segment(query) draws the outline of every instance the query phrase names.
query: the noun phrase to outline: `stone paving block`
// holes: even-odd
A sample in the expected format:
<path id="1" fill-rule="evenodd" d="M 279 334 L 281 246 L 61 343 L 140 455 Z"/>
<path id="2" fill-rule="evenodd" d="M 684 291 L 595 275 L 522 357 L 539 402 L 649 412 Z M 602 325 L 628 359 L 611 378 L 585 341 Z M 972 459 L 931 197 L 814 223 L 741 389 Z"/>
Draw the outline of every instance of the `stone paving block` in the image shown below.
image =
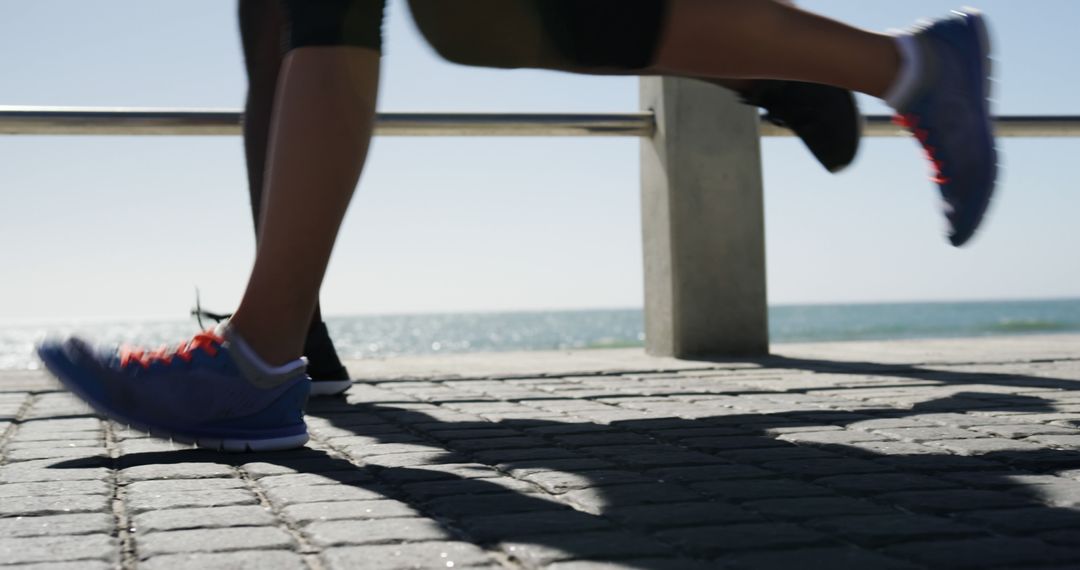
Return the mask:
<path id="1" fill-rule="evenodd" d="M 0 484 L 0 498 L 12 498 L 24 496 L 87 495 L 103 495 L 112 493 L 107 482 L 96 480 L 76 480 L 74 481 L 40 482 L 26 483 Z"/>
<path id="2" fill-rule="evenodd" d="M 749 435 L 747 429 L 736 426 L 714 427 L 681 427 L 665 429 L 650 430 L 650 433 L 658 438 L 680 440 L 692 438 L 717 437 L 732 436 L 741 435 L 739 436 Z"/>
<path id="3" fill-rule="evenodd" d="M 400 518 L 417 517 L 421 514 L 408 504 L 398 501 L 388 500 L 350 501 L 310 503 L 291 505 L 281 510 L 285 516 L 300 523 L 304 523 L 322 520 L 334 520 Z"/>
<path id="4" fill-rule="evenodd" d="M 1052 469 L 1056 470 L 1080 467 L 1080 453 L 1069 450 L 1047 449 L 1040 448 L 1036 450 L 1015 451 L 1007 451 L 993 454 L 993 459 L 1015 465 L 1022 468 L 1043 470 Z"/>
<path id="5" fill-rule="evenodd" d="M 121 470 L 118 475 L 119 479 L 123 481 L 137 481 L 167 479 L 171 480 L 178 479 L 201 479 L 225 477 L 236 477 L 233 469 L 228 465 L 217 463 L 196 463 L 151 464 L 127 467 Z"/>
<path id="6" fill-rule="evenodd" d="M 988 534 L 985 530 L 947 518 L 894 512 L 889 514 L 829 517 L 810 520 L 804 523 L 819 530 L 839 535 L 851 541 L 865 545 L 882 545 L 922 539 L 933 539 L 978 536 Z"/>
<path id="7" fill-rule="evenodd" d="M 246 488 L 246 483 L 238 478 L 217 478 L 213 479 L 188 479 L 139 481 L 130 483 L 125 486 L 125 490 L 130 498 L 138 495 L 192 491 L 214 491 Z"/>
<path id="8" fill-rule="evenodd" d="M 943 454 L 910 454 L 894 456 L 881 456 L 874 461 L 907 471 L 919 471 L 935 473 L 954 471 L 1000 470 L 1006 467 L 1002 462 L 983 459 L 975 457 Z"/>
<path id="9" fill-rule="evenodd" d="M 1080 449 L 1080 435 L 1039 435 L 1029 438 L 1033 441 L 1046 445 L 1051 445 L 1057 447 L 1071 449 Z M 1080 414 L 1077 418 L 1080 419 Z"/>
<path id="10" fill-rule="evenodd" d="M 412 497 L 422 500 L 448 496 L 465 495 L 479 495 L 497 493 L 504 493 L 508 491 L 524 494 L 541 493 L 540 489 L 529 483 L 508 477 L 484 479 L 443 480 L 413 483 L 403 486 L 403 490 Z"/>
<path id="11" fill-rule="evenodd" d="M 867 441 L 851 443 L 849 450 L 854 454 L 869 458 L 876 458 L 891 455 L 897 456 L 920 455 L 931 455 L 946 456 L 948 452 L 940 448 L 931 447 L 923 444 L 899 441 Z"/>
<path id="12" fill-rule="evenodd" d="M 859 442 L 889 440 L 888 436 L 867 431 L 853 430 L 836 430 L 834 431 L 821 431 L 788 433 L 781 435 L 776 439 L 801 444 L 831 444 L 844 445 Z"/>
<path id="13" fill-rule="evenodd" d="M 811 548 L 782 552 L 762 552 L 739 554 L 723 558 L 732 570 L 788 570 L 794 568 L 802 570 L 870 569 L 879 570 L 920 570 L 920 566 L 865 550 L 851 547 L 831 547 L 827 548 Z"/>
<path id="14" fill-rule="evenodd" d="M 1076 551 L 1077 545 L 1080 545 L 1080 529 L 1074 528 L 1040 533 L 1039 538 L 1052 544 L 1069 548 Z"/>
<path id="15" fill-rule="evenodd" d="M 1047 424 L 1013 424 L 982 426 L 973 426 L 971 430 L 1009 438 L 1024 438 L 1032 436 L 1057 435 L 1076 435 L 1080 434 L 1080 430 Z"/>
<path id="16" fill-rule="evenodd" d="M 998 531 L 1019 534 L 1027 534 L 1045 531 L 1073 528 L 1080 528 L 1080 512 L 1073 509 L 1041 507 L 1036 507 L 970 511 L 958 514 L 962 519 L 973 524 L 985 525 Z"/>
<path id="17" fill-rule="evenodd" d="M 108 454 L 104 447 L 62 447 L 51 446 L 47 447 L 38 447 L 26 449 L 19 449 L 8 451 L 4 460 L 9 463 L 42 459 L 60 459 L 69 460 L 98 457 L 107 458 Z"/>
<path id="18" fill-rule="evenodd" d="M 145 570 L 306 570 L 308 567 L 301 556 L 297 553 L 280 550 L 260 551 L 258 550 L 215 553 L 191 553 L 159 555 L 140 562 L 139 568 Z"/>
<path id="19" fill-rule="evenodd" d="M 19 425 L 19 434 L 32 434 L 48 432 L 71 432 L 86 431 L 101 432 L 103 424 L 100 419 L 91 417 L 83 418 L 69 418 L 39 419 L 24 421 Z"/>
<path id="20" fill-rule="evenodd" d="M 64 481 L 95 480 L 99 481 L 107 479 L 110 475 L 110 471 L 106 468 L 97 465 L 75 468 L 60 468 L 54 467 L 57 462 L 53 460 L 23 462 L 5 465 L 0 465 L 0 483 L 22 483 L 45 482 L 52 483 Z"/>
<path id="21" fill-rule="evenodd" d="M 678 543 L 687 549 L 700 555 L 714 555 L 730 551 L 791 548 L 825 544 L 832 541 L 827 535 L 787 523 L 758 523 L 723 526 L 707 526 L 675 529 L 663 531 L 656 534 L 663 540 Z"/>
<path id="22" fill-rule="evenodd" d="M 649 437 L 643 435 L 632 433 L 594 433 L 559 435 L 554 438 L 566 445 L 578 447 L 610 446 L 615 445 L 621 446 L 626 445 L 653 445 L 657 442 Z"/>
<path id="23" fill-rule="evenodd" d="M 861 420 L 847 424 L 847 429 L 870 430 L 880 430 L 894 428 L 921 428 L 932 427 L 934 426 L 924 421 L 919 417 L 884 417 Z"/>
<path id="24" fill-rule="evenodd" d="M 719 451 L 781 447 L 788 447 L 793 444 L 768 437 L 760 436 L 727 436 L 715 437 L 684 438 L 680 443 L 689 447 L 700 450 Z"/>
<path id="25" fill-rule="evenodd" d="M 25 516 L 34 516 L 75 513 L 95 513 L 110 512 L 112 495 L 101 494 L 99 495 L 79 495 L 9 497 L 0 501 L 0 517 Z"/>
<path id="26" fill-rule="evenodd" d="M 759 449 L 740 449 L 724 451 L 722 455 L 723 459 L 758 465 L 778 461 L 809 459 L 840 459 L 845 457 L 840 454 L 828 451 L 823 448 L 814 446 L 797 446 L 785 443 L 783 447 Z"/>
<path id="27" fill-rule="evenodd" d="M 1062 481 L 1062 478 L 1051 475 L 1040 475 L 1025 471 L 1015 470 L 1003 470 L 999 471 L 984 471 L 964 472 L 942 473 L 940 478 L 955 481 L 967 486 L 986 488 L 996 488 L 1007 489 L 1018 486 L 1047 484 Z"/>
<path id="28" fill-rule="evenodd" d="M 276 524 L 276 519 L 267 508 L 257 505 L 233 506 L 202 508 L 186 508 L 161 510 L 142 513 L 132 517 L 131 524 L 139 533 L 146 533 L 160 531 L 249 526 L 268 526 Z"/>
<path id="29" fill-rule="evenodd" d="M 715 496 L 738 501 L 787 497 L 830 496 L 835 494 L 829 488 L 793 480 L 766 480 L 741 480 L 700 483 L 692 485 L 693 488 L 711 496 Z"/>
<path id="30" fill-rule="evenodd" d="M 867 460 L 852 458 L 812 458 L 808 459 L 797 459 L 768 462 L 760 466 L 766 469 L 802 477 L 814 478 L 840 475 L 886 472 L 891 471 L 889 467 Z"/>
<path id="31" fill-rule="evenodd" d="M 114 563 L 101 560 L 81 560 L 72 562 L 50 562 L 31 564 L 20 564 L 16 567 L 20 570 L 109 570 L 114 568 Z"/>
<path id="32" fill-rule="evenodd" d="M 1033 498 L 1044 503 L 1065 507 L 1073 507 L 1080 506 L 1080 481 L 1062 479 L 1055 482 L 1048 482 L 1036 485 L 1024 485 L 1015 487 L 1009 490 L 1015 494 Z"/>
<path id="33" fill-rule="evenodd" d="M 561 496 L 566 500 L 578 506 L 584 511 L 592 513 L 601 513 L 609 508 L 645 504 L 660 504 L 693 501 L 702 499 L 701 494 L 673 484 L 657 483 L 650 484 L 639 484 L 617 485 L 570 491 Z"/>
<path id="34" fill-rule="evenodd" d="M 307 485 L 309 486 L 286 487 L 279 487 L 266 490 L 267 497 L 273 504 L 281 506 L 304 503 L 310 503 L 328 501 L 349 501 L 376 500 L 386 498 L 385 491 L 381 489 L 359 487 L 343 485 Z"/>
<path id="35" fill-rule="evenodd" d="M 687 526 L 717 525 L 765 521 L 760 515 L 737 506 L 713 501 L 698 501 L 693 502 L 647 505 L 640 505 L 610 508 L 603 512 L 604 516 L 618 521 L 625 526 L 652 529 L 673 528 Z"/>
<path id="36" fill-rule="evenodd" d="M 582 455 L 573 451 L 559 448 L 547 447 L 548 448 L 504 450 L 493 450 L 474 454 L 477 460 L 486 464 L 493 465 L 523 461 L 558 460 L 583 459 Z"/>
<path id="37" fill-rule="evenodd" d="M 881 501 L 891 503 L 911 510 L 931 512 L 950 513 L 961 511 L 1010 507 L 1023 507 L 1032 505 L 1032 500 L 1007 493 L 993 491 L 965 489 L 951 489 L 947 490 L 915 491 L 892 493 L 880 495 L 876 498 Z"/>
<path id="38" fill-rule="evenodd" d="M 104 448 L 104 441 L 98 437 L 89 438 L 71 439 L 55 441 L 27 440 L 12 440 L 7 446 L 7 450 L 55 449 L 54 448 L 76 449 L 97 448 Z"/>
<path id="39" fill-rule="evenodd" d="M 829 476 L 815 480 L 814 483 L 846 492 L 864 494 L 876 494 L 902 491 L 944 489 L 958 487 L 957 483 L 945 480 L 941 478 L 917 474 L 891 472 L 865 474 Z"/>
<path id="40" fill-rule="evenodd" d="M 423 518 L 394 518 L 373 520 L 342 520 L 313 522 L 305 527 L 304 531 L 312 543 L 324 547 L 328 546 L 352 544 L 369 544 L 430 541 L 442 541 L 452 538 L 447 530 L 432 520 Z"/>
<path id="41" fill-rule="evenodd" d="M 538 536 L 526 541 L 511 540 L 500 542 L 499 547 L 510 556 L 527 564 L 536 565 L 544 565 L 559 561 L 583 558 L 594 560 L 638 558 L 661 555 L 671 556 L 676 553 L 671 547 L 646 535 L 626 531 L 613 530 L 609 531 L 595 531 L 566 534 Z"/>
<path id="42" fill-rule="evenodd" d="M 54 536 L 100 533 L 109 533 L 114 526 L 114 519 L 111 513 L 96 513 L 74 514 L 0 518 L 0 537 L 11 538 L 42 536 Z"/>
<path id="43" fill-rule="evenodd" d="M 255 479 L 275 475 L 332 472 L 348 470 L 356 466 L 347 461 L 326 456 L 300 459 L 274 459 L 270 461 L 253 461 L 244 464 L 240 467 L 250 476 Z"/>
<path id="44" fill-rule="evenodd" d="M 930 445 L 944 448 L 961 455 L 971 455 L 975 456 L 1005 452 L 1043 451 L 1041 447 L 1037 444 L 1024 441 L 1001 438 L 983 438 L 979 439 L 969 439 L 949 440 L 945 439 L 926 443 Z"/>
<path id="45" fill-rule="evenodd" d="M 444 441 L 467 440 L 481 438 L 492 438 L 513 437 L 521 435 L 521 432 L 511 429 L 499 427 L 479 427 L 474 429 L 440 429 L 428 431 L 428 435 Z"/>
<path id="46" fill-rule="evenodd" d="M 920 428 L 886 428 L 875 430 L 879 433 L 893 438 L 913 442 L 917 442 L 936 441 L 950 439 L 964 439 L 986 437 L 986 435 L 976 432 L 953 427 L 924 427 Z"/>
<path id="47" fill-rule="evenodd" d="M 93 442 L 104 443 L 104 431 L 49 431 L 27 432 L 23 430 L 18 430 L 12 438 L 12 442 L 24 443 L 43 442 L 76 442 L 80 443 L 87 442 Z"/>
<path id="48" fill-rule="evenodd" d="M 423 467 L 445 463 L 461 463 L 467 461 L 467 458 L 459 454 L 444 452 L 413 452 L 411 453 L 403 453 L 380 455 L 364 458 L 364 463 L 386 467 Z"/>
<path id="49" fill-rule="evenodd" d="M 346 453 L 352 457 L 362 458 L 366 459 L 386 455 L 418 453 L 431 453 L 433 450 L 433 445 L 422 444 L 394 443 L 380 443 L 376 444 L 356 445 L 345 448 Z"/>
<path id="50" fill-rule="evenodd" d="M 434 512 L 442 515 L 455 517 L 488 515 L 568 509 L 566 505 L 540 495 L 536 496 L 526 496 L 510 492 L 505 492 L 498 494 L 490 494 L 470 496 L 459 496 L 443 497 L 427 501 L 426 506 Z"/>
<path id="51" fill-rule="evenodd" d="M 908 559 L 935 568 L 971 568 L 1006 567 L 1014 568 L 1076 560 L 1080 559 L 1080 551 L 1052 546 L 1040 540 L 1025 538 L 989 537 L 984 538 L 927 542 L 919 542 L 890 547 L 885 550 L 886 554 Z"/>
<path id="52" fill-rule="evenodd" d="M 832 432 L 845 431 L 844 427 L 832 425 L 793 421 L 793 422 L 763 427 L 761 433 L 773 436 L 778 436 L 790 434 L 807 434 L 825 432 Z"/>
<path id="53" fill-rule="evenodd" d="M 345 484 L 349 485 L 372 482 L 374 478 L 372 474 L 359 468 L 350 470 L 334 471 L 322 473 L 303 473 L 266 476 L 258 479 L 258 486 L 265 488 L 293 487 L 300 486 Z"/>
<path id="54" fill-rule="evenodd" d="M 718 462 L 716 457 L 703 453 L 688 451 L 670 451 L 663 453 L 650 454 L 648 453 L 623 455 L 615 458 L 621 463 L 640 469 L 681 466 L 706 465 L 711 465 Z"/>
<path id="55" fill-rule="evenodd" d="M 72 561 L 77 560 L 114 560 L 117 556 L 116 546 L 112 537 L 105 535 L 80 535 L 76 536 L 53 536 L 22 538 L 0 538 L 0 560 L 5 564 L 17 564 Z"/>
<path id="56" fill-rule="evenodd" d="M 359 435 L 341 436 L 327 439 L 328 443 L 338 449 L 351 450 L 349 449 L 380 445 L 401 444 L 418 445 L 422 447 L 410 449 L 405 448 L 394 452 L 415 451 L 426 451 L 435 446 L 428 440 L 412 433 L 399 431 L 397 432 Z"/>
<path id="57" fill-rule="evenodd" d="M 466 451 L 482 451 L 502 449 L 527 449 L 545 446 L 547 444 L 543 440 L 536 438 L 521 436 L 516 437 L 506 437 L 471 439 L 461 439 L 453 441 L 449 446 L 455 450 Z"/>
<path id="58" fill-rule="evenodd" d="M 806 519 L 845 515 L 878 515 L 893 514 L 894 510 L 865 500 L 846 497 L 811 497 L 771 499 L 741 503 L 744 508 L 759 512 L 767 516 L 794 519 Z"/>
<path id="59" fill-rule="evenodd" d="M 601 487 L 614 485 L 638 483 L 657 483 L 656 479 L 652 479 L 629 471 L 603 470 L 576 472 L 547 471 L 526 475 L 524 479 L 536 484 L 549 493 L 558 494 L 573 490 Z"/>
<path id="60" fill-rule="evenodd" d="M 397 483 L 457 479 L 477 479 L 501 477 L 505 476 L 489 466 L 474 463 L 427 465 L 419 468 L 391 468 L 380 470 L 379 475 L 380 479 Z"/>
<path id="61" fill-rule="evenodd" d="M 603 518 L 577 511 L 567 509 L 561 510 L 493 515 L 486 515 L 465 517 L 457 521 L 471 537 L 482 542 L 512 539 L 523 540 L 528 537 L 550 534 L 557 534 L 613 528 L 612 524 Z"/>
<path id="62" fill-rule="evenodd" d="M 574 458 L 572 459 L 540 460 L 525 460 L 502 463 L 497 466 L 517 478 L 523 478 L 534 473 L 554 471 L 573 472 L 582 472 L 592 470 L 606 470 L 616 468 L 615 464 L 610 461 L 592 458 Z"/>
<path id="63" fill-rule="evenodd" d="M 711 465 L 680 467 L 665 467 L 648 470 L 647 474 L 661 481 L 699 482 L 740 479 L 756 479 L 776 476 L 775 472 L 748 465 L 730 464 L 715 464 Z"/>
<path id="64" fill-rule="evenodd" d="M 330 548 L 324 552 L 323 557 L 329 569 L 354 570 L 400 570 L 426 568 L 461 568 L 494 567 L 498 564 L 490 555 L 474 545 L 463 542 L 426 542 L 424 543 L 357 546 Z"/>
<path id="65" fill-rule="evenodd" d="M 194 552 L 218 552 L 239 550 L 288 549 L 294 546 L 292 538 L 282 529 L 270 527 L 236 527 L 226 528 L 183 530 L 156 532 L 136 536 L 136 547 L 141 559 L 163 554 Z"/>
<path id="66" fill-rule="evenodd" d="M 246 505 L 256 504 L 257 500 L 253 493 L 245 489 L 229 489 L 225 490 L 162 492 L 150 494 L 137 494 L 127 497 L 126 502 L 129 512 L 134 513 L 168 509 Z"/>

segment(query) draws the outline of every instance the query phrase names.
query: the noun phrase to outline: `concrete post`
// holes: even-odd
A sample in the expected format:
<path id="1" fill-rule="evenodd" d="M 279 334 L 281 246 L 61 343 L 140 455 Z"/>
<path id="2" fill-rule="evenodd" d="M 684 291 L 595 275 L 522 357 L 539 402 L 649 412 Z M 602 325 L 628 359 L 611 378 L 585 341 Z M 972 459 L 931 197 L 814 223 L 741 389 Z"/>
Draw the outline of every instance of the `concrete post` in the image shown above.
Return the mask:
<path id="1" fill-rule="evenodd" d="M 763 201 L 760 142 L 756 109 L 740 104 L 730 91 L 704 82 L 686 79 L 647 77 L 641 79 L 640 97 L 642 109 L 656 113 L 655 137 L 642 139 L 641 168 L 647 352 L 658 356 L 759 355 L 768 353 Z"/>

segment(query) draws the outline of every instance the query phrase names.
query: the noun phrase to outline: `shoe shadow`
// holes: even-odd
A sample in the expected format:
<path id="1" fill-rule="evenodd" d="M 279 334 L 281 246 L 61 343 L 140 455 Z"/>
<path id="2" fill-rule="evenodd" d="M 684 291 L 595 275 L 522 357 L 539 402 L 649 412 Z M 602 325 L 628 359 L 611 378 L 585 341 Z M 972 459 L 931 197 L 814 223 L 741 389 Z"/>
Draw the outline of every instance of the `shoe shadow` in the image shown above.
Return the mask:
<path id="1" fill-rule="evenodd" d="M 1029 566 L 1080 561 L 1080 551 L 1070 548 L 1080 525 L 1080 482 L 1055 474 L 1080 468 L 1080 452 L 1010 438 L 1024 434 L 1023 414 L 1055 411 L 1052 399 L 1016 393 L 962 391 L 902 408 L 840 400 L 818 401 L 812 389 L 789 393 L 721 385 L 712 391 L 654 390 L 646 396 L 624 395 L 614 398 L 521 389 L 515 397 L 484 395 L 485 388 L 512 380 L 460 379 L 446 382 L 375 382 L 355 386 L 347 399 L 312 401 L 308 411 L 317 450 L 228 456 L 197 450 L 131 453 L 104 462 L 115 469 L 162 464 L 230 463 L 247 471 L 285 513 L 310 499 L 310 486 L 331 485 L 354 487 L 407 505 L 409 511 L 438 522 L 446 536 L 497 549 L 530 568 L 565 560 L 610 561 L 628 568 L 758 568 L 786 566 L 844 568 Z M 862 363 L 878 375 L 931 381 L 944 385 L 994 385 L 1076 391 L 1075 381 L 1003 375 L 947 373 L 911 367 Z M 315 544 L 324 548 L 370 542 L 350 525 L 348 512 L 339 520 L 308 520 L 303 528 Z M 849 364 L 772 358 L 761 368 L 835 373 Z M 55 463 L 54 468 L 87 467 L 86 460 Z M 408 391 L 418 386 L 429 391 L 423 401 Z M 657 409 L 659 418 L 630 412 Z M 1073 433 L 1067 427 L 1043 431 Z"/>

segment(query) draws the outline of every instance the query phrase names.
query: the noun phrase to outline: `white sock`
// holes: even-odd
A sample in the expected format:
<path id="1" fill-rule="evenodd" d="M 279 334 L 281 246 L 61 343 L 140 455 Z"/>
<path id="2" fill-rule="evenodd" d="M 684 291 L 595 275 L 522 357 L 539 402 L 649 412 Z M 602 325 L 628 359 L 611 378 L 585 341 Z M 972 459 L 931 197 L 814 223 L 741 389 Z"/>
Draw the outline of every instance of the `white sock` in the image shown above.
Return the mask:
<path id="1" fill-rule="evenodd" d="M 269 364 L 239 335 L 237 331 L 229 326 L 229 321 L 225 320 L 215 328 L 215 333 L 225 338 L 229 341 L 231 349 L 239 352 L 245 361 L 256 368 L 262 375 L 273 376 L 288 375 L 306 366 L 306 359 L 302 357 L 298 359 L 276 367 Z"/>
<path id="2" fill-rule="evenodd" d="M 924 71 L 924 67 L 920 52 L 920 47 L 915 37 L 909 33 L 903 32 L 895 34 L 895 40 L 901 56 L 900 70 L 894 82 L 884 96 L 885 102 L 895 110 L 902 110 L 907 104 L 921 82 Z"/>

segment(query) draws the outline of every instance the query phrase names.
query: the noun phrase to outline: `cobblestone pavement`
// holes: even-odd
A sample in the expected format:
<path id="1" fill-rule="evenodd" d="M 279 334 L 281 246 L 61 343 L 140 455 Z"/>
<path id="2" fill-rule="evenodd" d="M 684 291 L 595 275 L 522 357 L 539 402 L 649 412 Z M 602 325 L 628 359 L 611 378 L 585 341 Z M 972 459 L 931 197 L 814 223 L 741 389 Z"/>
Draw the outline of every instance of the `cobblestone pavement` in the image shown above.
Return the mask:
<path id="1" fill-rule="evenodd" d="M 1079 568 L 1080 564 L 1080 337 L 1055 337 L 1050 353 L 1037 340 L 1021 344 L 979 341 L 884 345 L 873 359 L 814 357 L 818 354 L 861 354 L 855 345 L 796 350 L 769 359 L 737 362 L 678 362 L 637 358 L 638 371 L 613 366 L 576 373 L 457 375 L 375 379 L 358 383 L 342 398 L 310 403 L 312 442 L 295 452 L 229 455 L 185 448 L 100 420 L 37 373 L 8 373 L 0 379 L 0 565 L 63 569 L 364 568 L 737 569 Z"/>

